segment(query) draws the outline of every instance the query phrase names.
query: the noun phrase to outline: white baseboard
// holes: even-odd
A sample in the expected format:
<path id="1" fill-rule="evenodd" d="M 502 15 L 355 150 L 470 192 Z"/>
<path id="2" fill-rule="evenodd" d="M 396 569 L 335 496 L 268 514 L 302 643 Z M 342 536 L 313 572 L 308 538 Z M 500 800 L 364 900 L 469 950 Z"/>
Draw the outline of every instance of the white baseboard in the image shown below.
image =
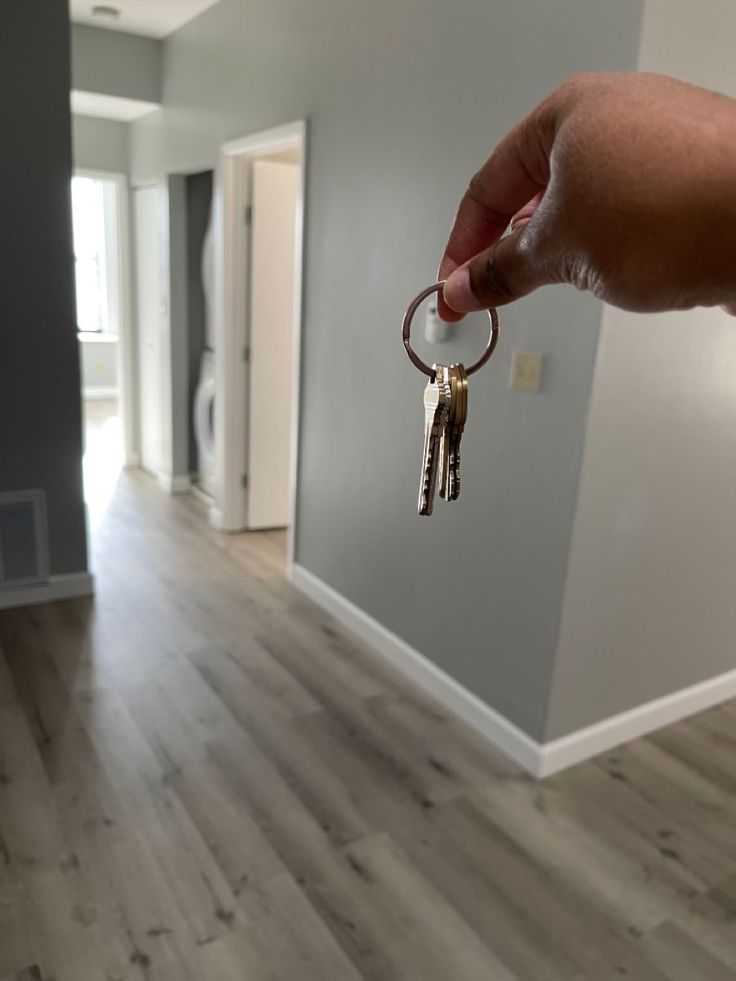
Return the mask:
<path id="1" fill-rule="evenodd" d="M 214 508 L 214 498 L 197 483 L 192 481 L 190 488 L 191 494 L 200 502 L 210 508 Z"/>
<path id="2" fill-rule="evenodd" d="M 314 601 L 367 642 L 400 672 L 475 730 L 493 746 L 535 777 L 544 778 L 622 744 L 736 696 L 736 670 L 647 703 L 547 743 L 540 743 L 471 692 L 416 650 L 323 581 L 298 564 L 290 566 L 290 575 L 294 584 Z"/>
<path id="3" fill-rule="evenodd" d="M 538 776 L 544 777 L 569 767 L 584 760 L 736 697 L 736 669 L 698 683 L 666 696 L 661 697 L 541 745 L 541 755 L 538 766 Z"/>
<path id="4" fill-rule="evenodd" d="M 116 386 L 95 386 L 93 387 L 84 387 L 82 393 L 83 400 L 106 400 L 119 398 L 119 388 Z"/>
<path id="5" fill-rule="evenodd" d="M 420 653 L 338 592 L 298 564 L 290 566 L 293 583 L 318 604 L 371 645 L 392 665 L 426 692 L 476 730 L 495 747 L 532 774 L 537 775 L 540 758 L 540 745 L 520 728 L 473 694 Z"/>
<path id="6" fill-rule="evenodd" d="M 160 473 L 156 475 L 160 485 L 169 493 L 174 494 L 180 494 L 189 492 L 191 488 L 191 479 L 190 475 L 175 475 Z"/>
<path id="7" fill-rule="evenodd" d="M 80 573 L 62 574 L 50 577 L 48 582 L 43 584 L 4 590 L 0 591 L 0 610 L 27 606 L 86 596 L 94 594 L 94 580 L 91 573 Z"/>
<path id="8" fill-rule="evenodd" d="M 236 534 L 248 530 L 242 523 L 236 525 L 226 524 L 223 510 L 216 504 L 212 504 L 209 509 L 209 521 L 212 528 L 227 534 Z"/>

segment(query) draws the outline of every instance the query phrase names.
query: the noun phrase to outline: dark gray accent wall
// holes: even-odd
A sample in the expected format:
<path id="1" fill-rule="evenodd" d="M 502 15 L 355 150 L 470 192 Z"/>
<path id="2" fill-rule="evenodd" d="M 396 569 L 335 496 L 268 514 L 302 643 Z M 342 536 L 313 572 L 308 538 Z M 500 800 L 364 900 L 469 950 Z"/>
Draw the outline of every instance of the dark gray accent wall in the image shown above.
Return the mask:
<path id="1" fill-rule="evenodd" d="M 170 366 L 171 374 L 171 457 L 172 477 L 186 477 L 189 473 L 189 458 L 190 422 L 188 406 L 189 352 L 188 323 L 189 319 L 187 277 L 187 191 L 186 176 L 182 174 L 170 174 L 167 181 L 169 264 L 169 289 L 171 356 Z"/>
<path id="2" fill-rule="evenodd" d="M 72 87 L 76 90 L 156 103 L 160 102 L 162 79 L 162 44 L 159 40 L 77 24 L 71 27 L 72 57 Z"/>
<path id="3" fill-rule="evenodd" d="M 636 67 L 642 0 L 379 0 L 361 5 L 340 0 L 223 0 L 164 42 L 164 108 L 132 124 L 132 179 L 142 182 L 216 161 L 220 142 L 305 117 L 309 120 L 305 305 L 296 559 L 533 736 L 543 737 L 601 311 L 595 299 L 561 287 L 549 288 L 501 313 L 501 344 L 489 367 L 471 380 L 469 422 L 463 445 L 464 490 L 457 505 L 439 503 L 432 519 L 419 519 L 415 512 L 421 444 L 423 379 L 407 361 L 400 343 L 400 322 L 408 300 L 433 278 L 453 215 L 468 178 L 515 121 L 572 72 Z M 512 348 L 542 350 L 546 356 L 544 392 L 534 397 L 511 391 L 507 385 Z M 467 360 L 483 341 L 478 328 L 465 327 L 452 353 Z"/>
<path id="4" fill-rule="evenodd" d="M 82 450 L 79 363 L 76 335 L 70 200 L 71 156 L 69 33 L 66 4 L 44 0 L 25 0 L 5 5 L 2 16 L 2 56 L 0 60 L 0 90 L 2 94 L 3 148 L 0 157 L 0 491 L 41 487 L 46 493 L 50 544 L 50 570 L 52 574 L 86 571 L 87 561 L 81 466 Z"/>
<path id="5" fill-rule="evenodd" d="M 189 376 L 188 380 L 189 430 L 189 471 L 195 473 L 198 467 L 197 450 L 192 421 L 194 397 L 199 381 L 201 357 L 205 347 L 205 298 L 201 274 L 202 248 L 210 217 L 213 186 L 213 171 L 207 171 L 188 176 L 186 180 L 187 220 L 187 271 Z"/>

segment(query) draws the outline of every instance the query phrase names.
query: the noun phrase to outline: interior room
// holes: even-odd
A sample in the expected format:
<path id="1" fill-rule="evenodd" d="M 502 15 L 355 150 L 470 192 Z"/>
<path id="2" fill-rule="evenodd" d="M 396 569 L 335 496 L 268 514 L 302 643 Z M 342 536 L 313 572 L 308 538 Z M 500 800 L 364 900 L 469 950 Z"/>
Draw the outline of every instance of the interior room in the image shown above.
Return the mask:
<path id="1" fill-rule="evenodd" d="M 685 127 L 689 98 L 736 114 L 735 6 L 728 0 L 435 0 L 359 6 L 334 0 L 13 0 L 0 14 L 2 152 L 0 318 L 0 981 L 636 981 L 736 981 L 736 534 L 732 487 L 736 478 L 736 322 L 710 280 L 704 302 L 647 303 L 559 275 L 521 289 L 501 271 L 501 257 L 558 214 L 551 193 L 564 166 L 564 124 L 543 130 L 544 178 L 499 149 L 487 167 L 489 186 L 474 176 L 515 125 L 556 92 L 566 113 L 583 91 L 596 93 L 583 114 L 591 127 L 624 87 L 688 83 L 669 114 L 643 98 L 652 126 Z M 601 226 L 620 275 L 636 266 L 621 228 L 649 206 L 631 182 L 610 182 L 589 211 L 623 202 Z M 736 175 L 715 179 L 730 159 L 689 136 L 690 157 L 726 226 L 736 197 Z M 635 128 L 640 103 L 620 97 L 608 158 L 636 157 L 648 138 Z M 471 238 L 473 208 L 494 252 L 482 268 L 480 245 L 437 271 L 462 198 L 453 241 Z M 653 215 L 698 214 L 684 200 L 685 163 L 670 194 L 662 175 L 652 181 Z M 469 260 L 465 294 L 499 296 L 456 323 L 446 313 Z M 698 112 L 708 139 L 728 140 L 727 129 Z M 502 190 L 530 207 L 495 207 Z M 585 186 L 592 167 L 580 163 L 574 182 Z"/>

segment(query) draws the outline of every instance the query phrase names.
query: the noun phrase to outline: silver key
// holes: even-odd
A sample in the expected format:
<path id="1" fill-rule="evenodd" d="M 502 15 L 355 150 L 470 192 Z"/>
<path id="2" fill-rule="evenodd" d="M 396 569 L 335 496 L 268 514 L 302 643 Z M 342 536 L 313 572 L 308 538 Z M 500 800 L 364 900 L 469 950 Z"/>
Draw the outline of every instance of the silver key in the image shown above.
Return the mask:
<path id="1" fill-rule="evenodd" d="M 422 468 L 418 504 L 418 514 L 423 515 L 432 515 L 437 478 L 440 444 L 446 426 L 450 399 L 443 365 L 434 365 L 434 377 L 426 386 L 424 392 L 424 406 L 425 418 Z"/>

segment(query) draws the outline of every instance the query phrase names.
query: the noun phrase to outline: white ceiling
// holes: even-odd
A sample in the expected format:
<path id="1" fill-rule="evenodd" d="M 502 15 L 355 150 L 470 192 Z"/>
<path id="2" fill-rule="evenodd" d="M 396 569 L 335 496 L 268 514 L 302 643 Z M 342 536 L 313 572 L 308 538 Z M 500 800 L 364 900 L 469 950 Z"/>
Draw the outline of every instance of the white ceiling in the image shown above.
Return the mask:
<path id="1" fill-rule="evenodd" d="M 158 38 L 164 38 L 217 2 L 219 0 L 70 0 L 70 11 L 72 21 L 109 29 Z M 94 17 L 91 12 L 93 7 L 98 4 L 116 7 L 120 12 L 120 17 L 113 22 Z"/>

